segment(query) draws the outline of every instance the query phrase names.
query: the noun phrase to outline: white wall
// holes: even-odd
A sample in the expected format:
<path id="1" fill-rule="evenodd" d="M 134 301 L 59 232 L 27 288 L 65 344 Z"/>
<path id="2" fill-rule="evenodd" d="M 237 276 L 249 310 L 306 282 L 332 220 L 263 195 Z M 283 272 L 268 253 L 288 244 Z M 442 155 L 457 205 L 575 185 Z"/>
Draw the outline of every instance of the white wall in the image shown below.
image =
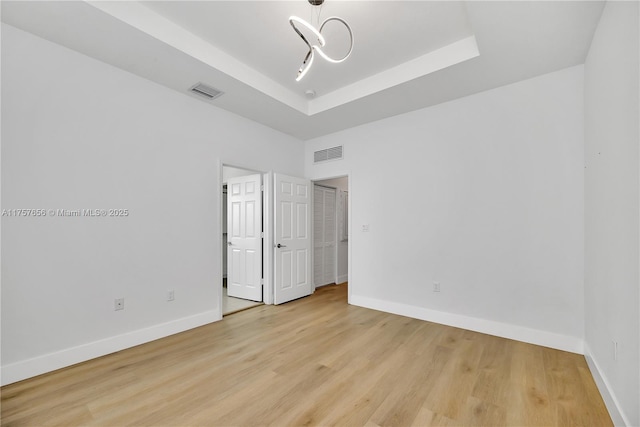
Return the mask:
<path id="1" fill-rule="evenodd" d="M 640 71 L 638 62 L 639 10 L 637 2 L 610 2 L 605 7 L 585 64 L 585 229 L 585 329 L 586 355 L 614 421 L 618 424 L 640 426 L 640 331 L 639 222 L 640 218 L 639 199 L 639 80 Z M 618 342 L 618 357 L 614 358 L 613 341 Z"/>
<path id="2" fill-rule="evenodd" d="M 205 323 L 220 319 L 218 292 L 221 274 L 220 200 L 222 163 L 241 165 L 259 170 L 273 170 L 293 175 L 303 175 L 303 144 L 295 139 L 3 24 L 2 36 L 2 208 L 85 209 L 121 208 L 130 210 L 126 218 L 92 218 L 86 217 L 2 218 L 2 382 L 7 383 Z M 125 297 L 125 311 L 114 312 L 114 298 Z M 167 289 L 175 289 L 175 302 L 165 302 Z"/>
<path id="3" fill-rule="evenodd" d="M 348 281 L 348 241 L 341 241 L 338 237 L 337 241 L 337 272 L 336 283 L 342 283 Z M 340 178 L 336 178 L 318 181 L 316 183 L 327 186 L 336 188 L 338 191 L 348 192 L 348 177 L 342 177 Z M 343 214 L 342 207 L 338 199 L 336 205 L 337 209 L 336 210 L 337 217 L 340 218 Z M 340 226 L 341 222 L 337 221 L 336 225 Z M 337 193 L 337 199 L 340 196 Z M 338 236 L 340 235 L 338 230 Z"/>
<path id="4" fill-rule="evenodd" d="M 583 315 L 583 67 L 577 66 L 444 104 L 386 119 L 306 142 L 306 173 L 312 180 L 349 174 L 351 207 L 350 266 L 351 303 L 578 352 L 582 351 Z M 344 160 L 312 165 L 314 151 L 344 143 Z M 441 293 L 432 292 L 433 281 L 441 282 Z M 362 232 L 362 225 L 369 225 L 369 232 Z"/>

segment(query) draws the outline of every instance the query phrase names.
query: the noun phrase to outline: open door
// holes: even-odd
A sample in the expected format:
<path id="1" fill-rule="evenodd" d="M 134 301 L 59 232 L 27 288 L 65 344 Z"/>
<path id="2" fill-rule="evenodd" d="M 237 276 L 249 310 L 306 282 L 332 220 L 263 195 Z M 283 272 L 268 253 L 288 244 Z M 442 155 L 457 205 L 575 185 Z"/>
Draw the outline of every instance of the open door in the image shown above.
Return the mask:
<path id="1" fill-rule="evenodd" d="M 292 177 L 274 173 L 274 190 L 275 208 L 274 227 L 275 261 L 274 276 L 274 304 L 280 304 L 312 294 L 311 271 L 311 181 L 300 178 Z"/>
<path id="2" fill-rule="evenodd" d="M 256 174 L 229 179 L 227 185 L 227 231 L 228 235 L 227 260 L 227 291 L 229 296 L 256 301 L 262 301 L 262 205 L 261 174 Z"/>

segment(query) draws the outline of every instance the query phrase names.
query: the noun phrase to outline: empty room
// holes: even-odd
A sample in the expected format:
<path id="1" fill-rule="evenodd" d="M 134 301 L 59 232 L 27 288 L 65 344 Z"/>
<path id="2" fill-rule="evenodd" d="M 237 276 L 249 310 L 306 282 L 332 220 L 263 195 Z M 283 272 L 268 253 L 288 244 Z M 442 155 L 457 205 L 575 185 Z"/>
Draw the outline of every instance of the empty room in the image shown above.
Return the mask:
<path id="1" fill-rule="evenodd" d="M 640 426 L 640 4 L 636 1 L 349 1 L 339 0 L 235 1 L 1 1 L 1 204 L 0 425 L 5 426 Z"/>

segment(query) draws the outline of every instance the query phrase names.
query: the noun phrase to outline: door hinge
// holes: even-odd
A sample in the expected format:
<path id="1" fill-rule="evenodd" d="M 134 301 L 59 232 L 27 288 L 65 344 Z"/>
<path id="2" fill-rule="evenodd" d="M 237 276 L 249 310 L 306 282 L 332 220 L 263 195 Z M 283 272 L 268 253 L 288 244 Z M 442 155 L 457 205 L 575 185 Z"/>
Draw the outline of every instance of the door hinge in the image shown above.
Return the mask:
<path id="1" fill-rule="evenodd" d="M 264 238 L 264 232 L 261 232 L 261 238 Z"/>
<path id="2" fill-rule="evenodd" d="M 261 285 L 264 285 L 264 279 L 261 279 Z"/>
<path id="3" fill-rule="evenodd" d="M 260 191 L 264 191 L 264 185 L 261 185 L 260 189 L 262 190 Z"/>

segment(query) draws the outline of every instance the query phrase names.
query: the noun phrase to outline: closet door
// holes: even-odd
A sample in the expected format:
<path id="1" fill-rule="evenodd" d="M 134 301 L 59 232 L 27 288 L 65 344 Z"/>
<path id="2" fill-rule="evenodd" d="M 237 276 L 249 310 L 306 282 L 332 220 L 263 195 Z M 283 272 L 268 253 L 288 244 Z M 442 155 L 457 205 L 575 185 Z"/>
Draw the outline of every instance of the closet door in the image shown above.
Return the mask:
<path id="1" fill-rule="evenodd" d="M 336 255 L 336 190 L 331 188 L 324 187 L 316 185 L 314 188 L 314 285 L 317 287 L 333 283 L 335 283 Z"/>

